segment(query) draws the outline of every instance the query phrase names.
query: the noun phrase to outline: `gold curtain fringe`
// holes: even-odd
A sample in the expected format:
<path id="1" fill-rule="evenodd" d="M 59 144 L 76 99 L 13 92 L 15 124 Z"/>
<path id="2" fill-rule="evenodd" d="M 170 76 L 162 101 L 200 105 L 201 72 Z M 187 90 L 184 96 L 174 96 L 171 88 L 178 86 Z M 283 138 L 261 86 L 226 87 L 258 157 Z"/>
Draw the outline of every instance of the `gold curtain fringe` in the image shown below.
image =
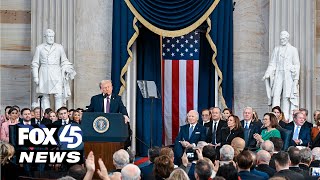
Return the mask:
<path id="1" fill-rule="evenodd" d="M 213 41 L 211 37 L 210 36 L 209 32 L 211 31 L 211 20 L 208 16 L 206 23 L 207 21 L 208 27 L 206 33 L 206 37 L 210 45 L 210 46 L 214 53 L 213 52 L 212 59 L 212 63 L 214 66 L 217 72 L 219 78 L 218 83 L 218 90 L 219 96 L 221 100 L 221 102 L 224 108 L 228 108 L 227 107 L 225 100 L 223 96 L 221 84 L 222 84 L 223 76 L 221 71 L 217 63 L 216 58 L 217 54 L 217 50 L 216 46 Z"/>
<path id="2" fill-rule="evenodd" d="M 202 17 L 201 17 L 195 22 L 189 26 L 185 28 L 177 30 L 169 31 L 171 30 L 165 30 L 157 27 L 153 25 L 143 18 L 140 14 L 134 7 L 131 3 L 130 0 L 125 0 L 125 2 L 130 10 L 139 21 L 140 22 L 151 31 L 161 36 L 170 37 L 175 37 L 184 35 L 189 33 L 199 27 L 210 15 L 220 1 L 221 0 L 215 0 L 209 8 L 203 15 Z"/>
<path id="3" fill-rule="evenodd" d="M 122 85 L 121 84 L 120 90 L 118 94 L 120 96 L 121 96 L 126 88 L 126 83 L 123 77 L 126 73 L 128 69 L 129 64 L 132 62 L 132 54 L 131 47 L 136 40 L 139 35 L 139 29 L 137 25 L 136 26 L 137 20 L 136 16 L 135 18 L 134 16 L 133 23 L 133 27 L 135 31 L 135 32 L 130 39 L 127 45 L 127 51 L 129 55 L 129 56 L 124 67 L 122 68 L 120 76 L 120 80 Z"/>

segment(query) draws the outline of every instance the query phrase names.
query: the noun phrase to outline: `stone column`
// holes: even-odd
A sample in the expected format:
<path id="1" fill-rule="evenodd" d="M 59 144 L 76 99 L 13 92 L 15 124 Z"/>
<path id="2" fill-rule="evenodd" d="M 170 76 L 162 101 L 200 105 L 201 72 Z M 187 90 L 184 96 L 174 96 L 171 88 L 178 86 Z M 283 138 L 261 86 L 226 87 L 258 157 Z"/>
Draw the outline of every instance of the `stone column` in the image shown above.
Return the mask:
<path id="1" fill-rule="evenodd" d="M 269 58 L 271 55 L 272 51 L 275 46 L 280 44 L 279 36 L 282 30 L 287 30 L 290 35 L 290 43 L 298 49 L 300 60 L 300 79 L 299 83 L 300 87 L 300 106 L 309 110 L 309 114 L 308 119 L 311 123 L 312 116 L 312 112 L 315 108 L 316 100 L 316 85 L 314 76 L 316 76 L 314 69 L 316 64 L 315 57 L 315 5 L 316 5 L 314 0 L 270 0 L 270 7 L 269 30 Z"/>
<path id="2" fill-rule="evenodd" d="M 31 3 L 31 50 L 33 56 L 36 46 L 44 42 L 45 40 L 43 35 L 44 35 L 45 30 L 49 28 L 55 31 L 55 42 L 63 45 L 67 56 L 70 62 L 75 63 L 74 56 L 74 35 L 75 37 L 74 30 L 75 4 L 75 0 L 54 0 L 56 1 L 48 0 L 32 0 Z M 37 102 L 35 87 L 35 85 L 32 78 L 32 93 L 31 98 L 32 102 Z M 68 107 L 73 107 L 74 102 L 73 85 L 71 87 L 72 95 L 68 102 Z M 51 102 L 51 108 L 55 108 Z M 29 63 L 31 64 L 32 59 Z"/>
<path id="3" fill-rule="evenodd" d="M 101 93 L 98 85 L 101 80 L 106 79 L 111 79 L 112 46 L 112 25 L 113 1 L 97 0 L 77 0 L 75 10 L 75 22 L 74 26 L 75 30 L 75 57 L 76 61 L 74 64 L 77 71 L 77 75 L 74 81 L 74 97 L 75 107 L 85 108 L 85 106 L 89 105 L 91 96 Z"/>

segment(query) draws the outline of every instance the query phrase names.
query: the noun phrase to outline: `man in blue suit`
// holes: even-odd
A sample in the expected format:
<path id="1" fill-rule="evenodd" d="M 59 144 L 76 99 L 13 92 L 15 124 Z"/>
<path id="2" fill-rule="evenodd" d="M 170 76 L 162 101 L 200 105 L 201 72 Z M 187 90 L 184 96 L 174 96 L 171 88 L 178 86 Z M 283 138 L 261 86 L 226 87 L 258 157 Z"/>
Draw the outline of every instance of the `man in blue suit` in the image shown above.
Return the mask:
<path id="1" fill-rule="evenodd" d="M 291 138 L 290 146 L 308 146 L 308 145 L 311 141 L 311 131 L 309 127 L 310 126 L 304 126 L 305 121 L 304 117 L 305 117 L 303 113 L 302 112 L 298 112 L 293 115 L 293 121 L 289 123 L 285 126 L 285 128 L 292 131 Z"/>
<path id="2" fill-rule="evenodd" d="M 115 113 L 121 113 L 124 117 L 126 123 L 129 122 L 129 119 L 127 111 L 125 106 L 124 106 L 120 96 L 117 95 L 112 93 L 113 88 L 112 83 L 110 80 L 102 80 L 99 84 L 100 89 L 102 93 L 94 96 L 91 98 L 91 102 L 86 111 L 89 112 L 96 112 Z"/>
<path id="3" fill-rule="evenodd" d="M 200 124 L 198 123 L 199 117 L 198 111 L 192 110 L 187 114 L 187 118 L 188 124 L 181 126 L 180 125 L 180 130 L 178 135 L 175 140 L 174 147 L 174 158 L 175 156 L 174 162 L 177 166 L 181 164 L 181 158 L 183 154 L 185 148 L 191 148 L 196 147 L 196 144 L 200 141 L 205 141 L 206 139 L 206 128 Z"/>
<path id="4" fill-rule="evenodd" d="M 253 136 L 255 133 L 260 134 L 261 130 L 261 126 L 262 126 L 261 122 L 255 122 L 253 119 L 253 111 L 252 107 L 245 107 L 243 112 L 243 116 L 244 118 L 241 122 L 241 124 L 244 129 L 244 139 L 246 143 L 245 147 L 251 148 L 255 148 L 257 143 Z"/>

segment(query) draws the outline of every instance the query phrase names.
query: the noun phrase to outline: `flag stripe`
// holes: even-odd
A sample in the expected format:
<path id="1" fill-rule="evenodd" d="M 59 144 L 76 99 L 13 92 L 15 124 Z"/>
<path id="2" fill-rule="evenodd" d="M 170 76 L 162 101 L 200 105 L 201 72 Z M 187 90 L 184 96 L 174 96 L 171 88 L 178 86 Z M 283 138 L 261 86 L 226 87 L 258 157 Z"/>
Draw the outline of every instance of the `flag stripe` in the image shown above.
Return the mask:
<path id="1" fill-rule="evenodd" d="M 164 83 L 164 101 L 164 110 L 165 128 L 165 144 L 172 144 L 172 92 L 171 88 L 172 80 L 172 65 L 171 61 L 166 61 L 165 59 L 165 64 L 164 66 L 165 72 L 163 75 L 165 80 Z"/>
<path id="2" fill-rule="evenodd" d="M 179 125 L 179 61 L 177 60 L 173 60 L 172 63 L 172 138 L 173 142 L 178 133 Z"/>
<path id="3" fill-rule="evenodd" d="M 193 80 L 194 78 L 193 73 L 194 75 L 193 68 L 193 60 L 188 60 L 187 63 L 187 67 L 186 71 L 187 77 L 187 86 L 186 91 L 187 89 L 187 97 L 186 95 L 187 102 L 187 112 L 188 112 L 193 109 L 194 93 L 193 95 L 194 87 Z"/>
<path id="4" fill-rule="evenodd" d="M 163 126 L 165 124 L 164 111 L 164 88 L 165 90 L 164 84 L 165 86 L 164 82 L 164 78 L 165 66 L 165 62 L 166 61 L 162 60 L 161 65 L 161 85 L 162 83 L 161 95 L 163 96 L 162 99 L 162 111 L 163 109 L 162 118 L 162 122 Z M 162 128 L 162 144 L 166 144 L 165 137 L 165 128 L 166 127 Z"/>
<path id="5" fill-rule="evenodd" d="M 193 68 L 194 74 L 193 72 L 194 87 L 193 85 L 194 90 L 193 92 L 194 94 L 193 99 L 194 97 L 194 105 L 193 109 L 196 110 L 198 110 L 198 86 L 199 70 L 199 62 L 200 61 L 197 60 L 193 61 L 193 66 L 194 70 Z"/>
<path id="6" fill-rule="evenodd" d="M 187 112 L 187 106 L 186 102 L 187 98 L 186 99 L 187 93 L 187 89 L 186 91 L 187 85 L 187 80 L 186 82 L 187 76 L 186 72 L 187 68 L 187 61 L 183 60 L 179 60 L 179 99 L 180 97 L 179 102 L 179 125 L 181 126 L 185 124 L 186 113 L 184 112 Z"/>

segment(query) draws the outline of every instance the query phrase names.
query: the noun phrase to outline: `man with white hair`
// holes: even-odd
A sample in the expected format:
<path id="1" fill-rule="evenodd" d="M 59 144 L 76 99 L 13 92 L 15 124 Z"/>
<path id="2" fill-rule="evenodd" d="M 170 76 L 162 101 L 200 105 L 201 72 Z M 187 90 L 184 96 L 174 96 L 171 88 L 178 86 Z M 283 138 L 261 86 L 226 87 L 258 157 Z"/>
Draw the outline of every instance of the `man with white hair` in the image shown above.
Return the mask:
<path id="1" fill-rule="evenodd" d="M 190 110 L 187 115 L 187 118 L 188 124 L 181 126 L 180 129 L 179 133 L 175 140 L 174 151 L 174 164 L 178 165 L 179 167 L 181 164 L 181 158 L 183 154 L 185 148 L 191 148 L 196 147 L 196 144 L 200 141 L 205 141 L 206 137 L 206 128 L 200 124 L 198 123 L 199 117 L 199 113 L 195 110 Z"/>
<path id="2" fill-rule="evenodd" d="M 266 151 L 270 153 L 270 155 L 272 155 L 274 151 L 274 144 L 269 140 L 265 140 L 267 141 L 262 142 L 260 146 L 261 149 Z"/>
<path id="3" fill-rule="evenodd" d="M 310 165 L 310 167 L 320 167 L 320 147 L 316 147 L 312 149 L 312 161 Z"/>
<path id="4" fill-rule="evenodd" d="M 126 166 L 122 168 L 121 173 L 121 179 L 124 180 L 140 180 L 141 178 L 140 173 L 141 175 L 141 172 L 138 166 L 137 166 L 133 164 L 130 164 L 126 165 Z"/>
<path id="5" fill-rule="evenodd" d="M 228 164 L 233 161 L 234 155 L 234 148 L 233 150 L 232 146 L 228 145 L 223 145 L 220 149 L 220 166 L 224 164 Z"/>
<path id="6" fill-rule="evenodd" d="M 113 165 L 115 166 L 116 170 L 113 172 L 121 172 L 122 168 L 126 166 L 128 163 L 129 165 L 129 156 L 128 152 L 123 149 L 121 149 L 117 151 L 113 154 Z"/>
<path id="7" fill-rule="evenodd" d="M 268 177 L 272 177 L 276 171 L 272 168 L 269 165 L 269 164 L 271 157 L 270 153 L 264 150 L 261 150 L 257 153 L 256 158 L 256 162 L 257 166 L 256 169 L 263 172 L 267 173 L 270 176 Z"/>
<path id="8" fill-rule="evenodd" d="M 268 67 L 263 78 L 266 82 L 266 86 L 267 94 L 269 101 L 268 103 L 271 107 L 280 106 L 283 111 L 286 118 L 292 119 L 291 114 L 291 110 L 298 108 L 299 102 L 299 89 L 298 85 L 300 70 L 300 63 L 299 59 L 298 50 L 289 43 L 289 39 L 290 35 L 287 31 L 282 31 L 280 34 L 280 46 L 276 46 L 273 51 Z"/>
<path id="9" fill-rule="evenodd" d="M 257 143 L 255 139 L 254 137 L 253 139 L 253 135 L 257 133 L 258 134 L 260 134 L 261 130 L 262 123 L 253 121 L 253 108 L 251 107 L 245 107 L 243 111 L 243 118 L 244 118 L 241 122 L 241 124 L 244 129 L 244 139 L 246 143 L 246 145 L 245 147 L 251 148 L 255 148 Z"/>

